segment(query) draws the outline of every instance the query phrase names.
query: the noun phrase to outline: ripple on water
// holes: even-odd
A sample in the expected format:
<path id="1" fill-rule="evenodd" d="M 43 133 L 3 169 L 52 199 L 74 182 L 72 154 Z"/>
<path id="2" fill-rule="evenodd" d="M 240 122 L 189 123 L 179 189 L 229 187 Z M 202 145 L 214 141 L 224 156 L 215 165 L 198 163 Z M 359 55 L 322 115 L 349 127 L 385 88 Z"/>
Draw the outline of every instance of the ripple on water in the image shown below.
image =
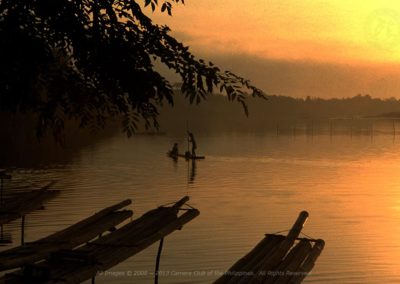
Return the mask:
<path id="1" fill-rule="evenodd" d="M 123 137 L 118 137 L 83 151 L 71 163 L 60 165 L 50 165 L 36 170 L 14 169 L 13 186 L 22 184 L 37 187 L 45 181 L 58 180 L 55 188 L 61 190 L 61 194 L 47 204 L 45 210 L 37 211 L 27 217 L 26 239 L 30 241 L 54 232 L 82 219 L 107 206 L 127 198 L 133 199 L 132 208 L 136 217 L 153 208 L 178 199 L 187 194 L 191 196 L 190 204 L 198 208 L 201 215 L 179 231 L 166 238 L 161 263 L 161 270 L 177 273 L 160 278 L 162 283 L 209 283 L 255 245 L 265 234 L 289 229 L 301 210 L 309 211 L 310 217 L 304 229 L 305 234 L 326 240 L 326 247 L 311 275 L 305 281 L 310 283 L 400 283 L 400 250 L 399 239 L 400 203 L 399 146 L 390 139 L 361 139 L 353 140 L 345 136 L 336 137 L 331 141 L 316 135 L 312 141 L 306 137 L 254 136 L 237 134 L 233 140 L 229 135 L 197 137 L 202 152 L 207 155 L 206 160 L 197 162 L 195 169 L 182 159 L 175 163 L 164 154 L 176 137 L 139 137 L 128 140 Z M 157 244 L 113 268 L 113 272 L 125 272 L 123 276 L 112 274 L 98 277 L 97 283 L 132 283 L 132 276 L 127 276 L 126 271 L 153 271 L 157 249 Z M 7 225 L 7 230 L 12 234 L 16 244 L 19 239 L 19 220 Z M 135 283 L 149 283 L 153 277 L 147 275 L 134 277 Z M 188 271 L 215 271 L 207 276 L 189 276 Z"/>

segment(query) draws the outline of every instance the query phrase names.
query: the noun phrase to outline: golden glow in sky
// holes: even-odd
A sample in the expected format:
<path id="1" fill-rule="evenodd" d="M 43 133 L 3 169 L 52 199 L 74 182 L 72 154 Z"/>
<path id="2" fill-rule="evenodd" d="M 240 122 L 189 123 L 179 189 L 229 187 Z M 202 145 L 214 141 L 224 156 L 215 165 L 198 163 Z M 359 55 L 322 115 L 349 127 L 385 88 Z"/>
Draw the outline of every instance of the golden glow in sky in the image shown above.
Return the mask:
<path id="1" fill-rule="evenodd" d="M 171 27 L 175 36 L 189 46 L 196 52 L 205 52 L 241 54 L 253 54 L 263 58 L 291 60 L 308 60 L 320 62 L 331 62 L 343 64 L 376 63 L 400 63 L 400 6 L 398 1 L 373 0 L 369 1 L 353 0 L 349 1 L 283 0 L 266 1 L 252 0 L 243 1 L 233 0 L 212 1 L 208 0 L 186 0 L 184 5 L 175 5 L 172 17 L 157 14 L 153 16 L 158 24 L 164 23 Z"/>
<path id="2" fill-rule="evenodd" d="M 198 57 L 211 60 L 223 69 L 227 69 L 249 79 L 267 93 L 298 97 L 314 96 L 323 98 L 334 97 L 350 97 L 360 94 L 369 94 L 373 97 L 387 98 L 392 97 L 400 98 L 400 2 L 396 0 L 333 0 L 329 1 L 313 0 L 249 0 L 245 1 L 231 0 L 212 1 L 208 0 L 185 0 L 185 5 L 174 5 L 172 17 L 157 12 L 150 16 L 156 23 L 168 25 L 172 31 L 172 35 L 190 47 L 191 51 Z M 151 13 L 150 8 L 146 8 L 146 13 Z"/>

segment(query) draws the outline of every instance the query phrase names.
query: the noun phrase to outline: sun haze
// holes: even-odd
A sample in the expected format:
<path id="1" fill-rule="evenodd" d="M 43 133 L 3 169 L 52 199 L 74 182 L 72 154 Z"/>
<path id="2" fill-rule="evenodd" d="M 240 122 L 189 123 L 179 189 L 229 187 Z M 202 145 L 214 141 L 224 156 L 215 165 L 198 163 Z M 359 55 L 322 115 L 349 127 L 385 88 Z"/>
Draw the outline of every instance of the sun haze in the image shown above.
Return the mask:
<path id="1" fill-rule="evenodd" d="M 189 46 L 194 53 L 204 57 L 213 59 L 216 63 L 228 61 L 227 67 L 245 76 L 252 72 L 250 79 L 268 90 L 284 95 L 303 96 L 309 95 L 326 97 L 339 96 L 350 96 L 360 93 L 370 93 L 374 96 L 382 97 L 399 96 L 400 62 L 400 9 L 397 1 L 338 1 L 295 0 L 267 1 L 236 1 L 232 0 L 216 1 L 203 0 L 199 1 L 187 0 L 184 5 L 175 5 L 172 17 L 157 13 L 153 15 L 155 22 L 168 25 L 172 30 L 172 34 Z M 286 68 L 298 71 L 298 84 L 293 84 L 293 74 L 288 85 L 293 85 L 292 89 L 278 87 L 285 81 L 284 77 L 276 75 Z M 322 86 L 312 87 L 305 85 L 303 78 L 315 76 L 314 84 L 320 84 L 318 78 L 323 75 L 324 80 L 332 83 L 328 92 L 321 92 Z M 247 59 L 258 61 L 257 71 L 245 70 L 250 68 L 243 68 L 243 61 Z M 283 65 L 275 75 L 263 68 L 267 68 L 271 63 Z M 263 72 L 269 73 L 269 79 L 262 77 Z M 315 65 L 315 69 L 310 71 L 309 65 Z M 346 86 L 343 90 L 343 78 Z M 325 73 L 318 72 L 322 68 Z"/>

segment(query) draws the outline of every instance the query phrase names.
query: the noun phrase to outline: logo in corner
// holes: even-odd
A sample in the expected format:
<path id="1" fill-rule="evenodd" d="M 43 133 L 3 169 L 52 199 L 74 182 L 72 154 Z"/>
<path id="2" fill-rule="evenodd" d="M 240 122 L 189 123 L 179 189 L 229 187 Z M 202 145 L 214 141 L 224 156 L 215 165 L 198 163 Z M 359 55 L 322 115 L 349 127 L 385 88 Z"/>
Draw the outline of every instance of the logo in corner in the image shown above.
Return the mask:
<path id="1" fill-rule="evenodd" d="M 372 44 L 381 49 L 392 50 L 400 43 L 400 14 L 392 9 L 379 9 L 374 11 L 367 17 L 365 25 L 365 34 L 368 41 Z"/>

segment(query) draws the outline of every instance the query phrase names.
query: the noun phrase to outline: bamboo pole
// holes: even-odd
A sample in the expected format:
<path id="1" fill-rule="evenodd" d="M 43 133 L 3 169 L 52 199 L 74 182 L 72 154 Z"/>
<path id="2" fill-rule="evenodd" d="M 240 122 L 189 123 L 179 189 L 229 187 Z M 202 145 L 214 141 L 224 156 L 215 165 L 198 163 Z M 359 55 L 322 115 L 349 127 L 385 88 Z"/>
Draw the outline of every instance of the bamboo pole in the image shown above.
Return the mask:
<path id="1" fill-rule="evenodd" d="M 289 253 L 282 262 L 275 270 L 282 273 L 272 278 L 271 275 L 267 275 L 267 279 L 263 282 L 265 283 L 284 284 L 288 282 L 291 277 L 293 272 L 296 272 L 301 264 L 310 252 L 312 247 L 309 241 L 303 240 L 298 243 Z"/>
<path id="2" fill-rule="evenodd" d="M 245 271 L 253 271 L 254 273 L 258 272 L 261 267 L 259 265 L 264 258 L 269 255 L 273 252 L 275 247 L 279 246 L 279 245 L 285 238 L 284 236 L 278 235 L 273 235 L 272 239 L 270 239 L 270 242 L 261 250 L 260 250 L 258 254 L 242 268 L 244 272 Z"/>
<path id="3" fill-rule="evenodd" d="M 155 274 L 155 279 L 154 283 L 157 284 L 158 284 L 159 268 L 160 261 L 161 257 L 161 254 L 163 246 L 164 238 L 161 238 L 159 244 L 159 246 L 156 259 Z"/>
<path id="4" fill-rule="evenodd" d="M 0 210 L 3 204 L 3 179 L 1 176 L 1 182 L 0 197 Z"/>
<path id="5" fill-rule="evenodd" d="M 224 275 L 218 279 L 215 283 L 238 283 L 242 284 L 253 283 L 262 283 L 264 279 L 270 270 L 274 268 L 281 262 L 283 258 L 293 245 L 297 239 L 308 217 L 308 212 L 302 211 L 299 215 L 295 223 L 289 232 L 286 238 L 277 243 L 272 247 L 268 248 L 267 252 L 257 258 L 257 261 L 251 262 L 252 267 L 245 267 L 244 272 L 251 272 L 245 274 L 232 277 L 229 275 Z"/>
<path id="6" fill-rule="evenodd" d="M 24 239 L 25 233 L 25 215 L 23 215 L 21 221 L 21 245 L 22 247 L 25 243 L 25 237 Z"/>
<path id="7" fill-rule="evenodd" d="M 282 238 L 284 239 L 278 241 L 275 245 L 270 248 L 267 254 L 264 254 L 261 258 L 260 257 L 258 262 L 255 262 L 254 267 L 249 271 L 253 272 L 246 275 L 240 278 L 238 278 L 238 281 L 233 283 L 243 284 L 252 283 L 259 283 L 259 282 L 258 278 L 263 279 L 268 272 L 264 267 L 264 264 L 270 260 L 271 260 L 274 255 L 284 240 L 286 238 Z"/>
<path id="8" fill-rule="evenodd" d="M 129 235 L 122 239 L 123 242 L 116 245 L 110 244 L 109 248 L 105 246 L 100 254 L 95 252 L 94 255 L 100 265 L 94 266 L 92 265 L 64 267 L 59 267 L 60 270 L 56 270 L 52 273 L 57 276 L 63 278 L 63 283 L 67 284 L 71 283 L 79 283 L 91 278 L 91 276 L 96 274 L 98 270 L 104 271 L 118 264 L 119 263 L 145 249 L 162 238 L 171 233 L 175 230 L 179 229 L 185 224 L 190 221 L 198 215 L 198 211 L 193 209 L 188 211 L 174 221 L 171 222 L 161 229 L 145 238 L 141 241 L 137 243 L 133 243 L 129 242 Z M 58 281 L 48 281 L 48 284 L 59 283 Z M 86 249 L 84 246 L 82 250 Z"/>
<path id="9" fill-rule="evenodd" d="M 277 265 L 283 258 L 293 245 L 296 239 L 299 235 L 309 215 L 307 211 L 302 211 L 299 215 L 295 223 L 289 232 L 285 240 L 281 243 L 271 255 L 271 256 L 266 258 L 261 265 L 262 265 L 262 269 L 266 272 L 270 271 L 272 269 L 277 266 Z M 252 283 L 263 283 L 264 273 L 260 273 L 254 277 Z"/>
<path id="10" fill-rule="evenodd" d="M 99 232 L 107 230 L 117 225 L 128 218 L 132 215 L 132 211 L 122 211 L 120 212 L 114 212 L 107 216 L 91 224 L 87 225 L 86 229 L 80 232 L 72 231 L 68 231 L 61 237 L 57 238 L 52 238 L 48 240 L 45 238 L 35 242 L 27 243 L 23 246 L 0 252 L 0 270 L 6 270 L 22 266 L 23 265 L 33 263 L 49 257 L 54 252 L 61 249 L 71 249 L 84 243 L 96 237 Z"/>
<path id="11" fill-rule="evenodd" d="M 130 199 L 128 199 L 106 208 L 105 208 L 91 216 L 75 224 L 74 224 L 67 228 L 49 236 L 41 240 L 43 242 L 48 242 L 62 238 L 65 238 L 65 235 L 74 232 L 79 232 L 83 229 L 87 230 L 87 226 L 99 221 L 100 219 L 109 214 L 125 207 L 132 203 Z M 129 212 L 126 219 L 132 216 L 132 211 L 124 211 Z M 101 233 L 104 231 L 100 232 Z M 95 234 L 98 235 L 100 234 Z"/>
<path id="12" fill-rule="evenodd" d="M 318 240 L 314 245 L 310 253 L 307 258 L 298 270 L 299 273 L 295 276 L 292 277 L 288 283 L 293 284 L 298 284 L 302 282 L 307 275 L 313 268 L 317 259 L 320 255 L 323 249 L 324 249 L 325 243 L 323 240 Z"/>
<path id="13" fill-rule="evenodd" d="M 263 260 L 273 254 L 276 249 L 285 238 L 284 236 L 278 235 L 271 235 L 267 236 L 271 240 L 264 248 L 260 250 L 258 254 L 242 268 L 241 272 L 245 272 L 243 276 L 239 272 L 239 274 L 232 277 L 227 283 L 242 283 L 246 284 L 258 273 L 259 273 L 262 266 Z"/>
<path id="14" fill-rule="evenodd" d="M 396 135 L 396 131 L 395 120 L 393 120 L 393 134 L 394 138 Z"/>
<path id="15" fill-rule="evenodd" d="M 184 196 L 184 197 L 174 204 L 171 208 L 175 210 L 179 210 L 179 208 L 183 206 L 186 202 L 188 202 L 190 198 L 188 197 L 190 196 Z"/>
<path id="16" fill-rule="evenodd" d="M 232 267 L 228 269 L 228 271 L 214 282 L 214 284 L 220 284 L 227 283 L 234 277 L 232 273 L 238 272 L 245 271 L 244 268 L 260 251 L 263 251 L 263 249 L 266 245 L 270 243 L 272 237 L 267 236 L 263 239 L 248 253 L 236 262 Z"/>
<path id="17" fill-rule="evenodd" d="M 18 267 L 28 263 L 32 263 L 45 258 L 58 249 L 71 249 L 96 237 L 103 232 L 114 227 L 132 216 L 132 211 L 128 210 L 116 211 L 130 204 L 131 200 L 126 200 L 109 207 L 108 207 L 89 217 L 58 232 L 34 242 L 27 243 L 23 246 L 0 252 L 0 270 L 4 270 Z"/>

